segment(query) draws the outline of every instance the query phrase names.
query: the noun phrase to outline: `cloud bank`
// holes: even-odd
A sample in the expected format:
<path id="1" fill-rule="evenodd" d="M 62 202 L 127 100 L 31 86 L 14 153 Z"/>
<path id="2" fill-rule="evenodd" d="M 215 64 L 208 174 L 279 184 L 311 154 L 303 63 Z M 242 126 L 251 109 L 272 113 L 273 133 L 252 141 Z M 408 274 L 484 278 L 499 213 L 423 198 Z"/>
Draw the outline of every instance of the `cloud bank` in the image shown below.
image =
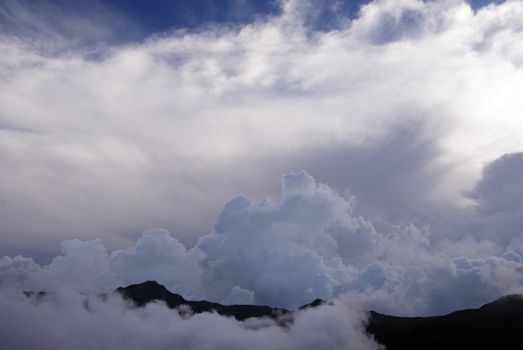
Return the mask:
<path id="1" fill-rule="evenodd" d="M 355 200 L 353 196 L 343 196 L 325 185 L 318 183 L 305 171 L 283 175 L 280 198 L 254 202 L 243 196 L 231 200 L 220 213 L 212 231 L 200 238 L 195 247 L 187 248 L 163 228 L 145 231 L 134 245 L 126 249 L 111 252 L 98 240 L 89 241 L 69 240 L 62 243 L 62 255 L 55 257 L 50 264 L 41 267 L 28 258 L 2 258 L 2 284 L 32 290 L 51 289 L 63 284 L 72 286 L 80 292 L 98 293 L 113 291 L 116 287 L 154 279 L 190 299 L 205 299 L 225 303 L 257 303 L 289 308 L 296 308 L 317 298 L 330 300 L 343 295 L 350 295 L 365 305 L 403 314 L 436 314 L 450 311 L 456 308 L 472 307 L 505 294 L 523 291 L 521 276 L 523 265 L 520 225 L 511 227 L 513 218 L 509 217 L 494 230 L 494 226 L 483 225 L 483 229 L 467 230 L 479 222 L 491 222 L 493 216 L 481 214 L 483 202 L 478 202 L 477 215 L 453 239 L 438 237 L 428 226 L 420 227 L 410 223 L 392 226 L 378 231 L 372 221 L 355 213 Z M 475 191 L 496 191 L 500 183 L 492 180 L 492 169 L 498 167 L 498 172 L 504 175 L 520 160 L 521 154 L 505 155 L 487 167 Z M 509 240 L 507 233 L 513 233 Z"/>
<path id="2" fill-rule="evenodd" d="M 50 300 L 32 303 L 2 294 L 0 305 L 2 325 L 2 346 L 14 349 L 25 348 L 56 349 L 110 349 L 114 348 L 139 349 L 147 348 L 158 349 L 243 349 L 247 348 L 260 349 L 316 349 L 320 348 L 337 349 L 377 349 L 377 345 L 363 334 L 360 314 L 342 304 L 335 307 L 329 305 L 305 312 L 298 312 L 292 327 L 285 329 L 275 325 L 272 321 L 256 320 L 243 323 L 214 314 L 200 314 L 185 318 L 161 304 L 150 304 L 141 310 L 131 309 L 115 296 L 104 302 L 95 298 L 90 299 L 69 290 L 63 290 Z M 83 307 L 88 299 L 89 309 Z M 30 335 L 26 332 L 30 321 Z"/>
<path id="3" fill-rule="evenodd" d="M 175 345 L 190 348 L 241 348 L 250 343 L 257 344 L 258 348 L 305 348 L 376 349 L 377 345 L 363 332 L 364 310 L 372 309 L 403 315 L 438 315 L 459 308 L 474 307 L 505 294 L 523 292 L 523 240 L 517 224 L 511 239 L 499 240 L 512 223 L 510 216 L 494 231 L 492 226 L 467 232 L 472 224 L 461 226 L 462 231 L 452 239 L 433 236 L 430 227 L 418 227 L 413 224 L 391 225 L 387 231 L 378 231 L 372 221 L 355 213 L 355 196 L 340 194 L 303 171 L 282 176 L 280 198 L 254 202 L 241 195 L 227 203 L 220 214 L 212 231 L 201 237 L 193 248 L 187 248 L 163 228 L 145 231 L 132 247 L 111 252 L 98 240 L 89 241 L 71 240 L 62 242 L 62 255 L 55 257 L 50 264 L 41 267 L 28 257 L 0 258 L 0 312 L 8 327 L 4 329 L 6 342 L 14 347 L 41 344 L 45 347 L 108 348 L 116 344 L 139 348 L 145 344 L 158 348 Z M 334 304 L 298 313 L 296 323 L 289 329 L 281 329 L 271 321 L 263 320 L 242 323 L 212 313 L 183 318 L 160 304 L 153 304 L 142 310 L 131 309 L 115 296 L 104 302 L 95 296 L 99 292 L 111 292 L 115 287 L 154 279 L 190 299 L 205 299 L 226 303 L 253 303 L 295 308 L 316 298 L 335 300 Z M 487 193 L 497 193 L 493 203 L 512 203 L 502 207 L 505 212 L 519 211 L 520 205 L 512 190 L 501 200 L 507 177 L 520 165 L 522 154 L 508 154 L 496 160 L 486 167 L 471 196 L 478 199 L 472 223 L 487 222 L 497 214 L 485 213 L 484 206 L 490 204 Z M 52 293 L 40 300 L 24 297 L 22 290 L 45 290 Z M 34 326 L 28 336 L 21 336 L 29 316 Z M 521 179 L 515 177 L 509 185 L 516 189 L 522 186 Z"/>

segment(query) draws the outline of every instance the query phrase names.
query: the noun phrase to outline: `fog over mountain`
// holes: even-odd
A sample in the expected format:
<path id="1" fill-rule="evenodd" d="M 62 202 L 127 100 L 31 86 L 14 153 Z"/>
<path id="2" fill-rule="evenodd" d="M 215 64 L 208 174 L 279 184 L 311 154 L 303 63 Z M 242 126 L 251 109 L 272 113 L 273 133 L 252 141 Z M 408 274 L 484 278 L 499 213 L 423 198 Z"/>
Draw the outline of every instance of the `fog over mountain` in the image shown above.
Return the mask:
<path id="1" fill-rule="evenodd" d="M 39 3 L 6 0 L 0 4 L 0 325 L 0 336 L 15 348 L 136 348 L 239 349 L 248 347 L 294 349 L 377 349 L 362 325 L 368 310 L 399 316 L 431 316 L 479 306 L 508 294 L 523 294 L 523 99 L 523 1 L 515 0 L 483 6 L 458 0 L 379 0 L 361 4 L 349 13 L 337 1 L 277 1 L 267 13 L 252 14 L 236 22 L 216 22 L 146 34 L 131 14 L 101 1 L 86 2 L 77 8 L 52 0 Z M 334 303 L 297 313 L 295 323 L 286 330 L 267 319 L 243 323 L 215 314 L 199 314 L 187 319 L 156 303 L 136 310 L 112 294 L 105 302 L 95 296 L 151 279 L 189 300 L 205 300 L 226 305 L 249 304 L 295 309 L 318 298 Z M 37 302 L 22 291 L 47 291 L 48 296 Z"/>

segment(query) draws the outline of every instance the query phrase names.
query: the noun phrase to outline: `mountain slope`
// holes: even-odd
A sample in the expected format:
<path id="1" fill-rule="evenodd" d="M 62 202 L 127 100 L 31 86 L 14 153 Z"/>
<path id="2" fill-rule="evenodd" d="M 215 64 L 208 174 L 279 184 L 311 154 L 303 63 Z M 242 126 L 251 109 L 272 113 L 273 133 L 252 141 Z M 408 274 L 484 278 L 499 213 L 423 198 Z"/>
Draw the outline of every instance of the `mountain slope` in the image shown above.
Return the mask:
<path id="1" fill-rule="evenodd" d="M 366 328 L 368 334 L 372 336 L 389 350 L 476 349 L 523 349 L 523 296 L 517 295 L 509 295 L 476 309 L 461 310 L 443 316 L 423 317 L 400 317 L 381 314 L 373 311 L 369 312 Z M 157 282 L 149 281 L 142 283 L 119 288 L 115 291 L 139 307 L 153 301 L 163 301 L 172 309 L 177 308 L 180 314 L 189 313 L 215 312 L 221 315 L 232 317 L 241 321 L 251 318 L 267 317 L 275 320 L 280 326 L 287 326 L 293 323 L 293 312 L 289 310 L 256 305 L 223 305 L 206 301 L 190 301 L 177 294 L 172 293 Z M 314 307 L 323 304 L 323 300 L 318 299 L 299 308 L 301 310 Z"/>
<path id="2" fill-rule="evenodd" d="M 274 319 L 279 319 L 283 316 L 289 314 L 289 310 L 278 308 L 273 308 L 268 306 L 252 305 L 225 305 L 204 301 L 189 301 L 177 294 L 172 293 L 160 284 L 154 281 L 149 281 L 142 283 L 119 288 L 115 290 L 126 299 L 131 300 L 137 306 L 143 306 L 149 302 L 158 301 L 162 301 L 166 303 L 169 308 L 177 308 L 181 306 L 189 306 L 193 313 L 214 312 L 226 316 L 233 317 L 241 321 L 254 317 L 268 317 Z"/>
<path id="3" fill-rule="evenodd" d="M 523 297 L 519 295 L 509 295 L 476 309 L 462 310 L 443 316 L 429 317 L 400 317 L 384 315 L 371 311 L 368 318 L 367 332 L 375 337 L 378 342 L 386 346 L 388 350 L 433 349 L 523 349 Z"/>

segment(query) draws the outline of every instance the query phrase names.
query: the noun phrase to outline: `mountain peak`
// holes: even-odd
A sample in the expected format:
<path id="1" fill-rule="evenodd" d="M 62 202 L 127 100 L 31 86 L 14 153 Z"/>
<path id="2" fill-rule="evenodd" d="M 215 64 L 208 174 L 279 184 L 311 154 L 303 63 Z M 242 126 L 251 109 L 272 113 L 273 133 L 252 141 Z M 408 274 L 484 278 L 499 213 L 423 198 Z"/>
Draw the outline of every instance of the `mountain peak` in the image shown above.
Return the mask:
<path id="1" fill-rule="evenodd" d="M 167 288 L 155 281 L 146 281 L 146 282 L 118 288 L 114 291 L 119 294 L 125 299 L 132 301 L 138 307 L 145 306 L 148 302 L 164 301 L 170 309 L 177 309 L 181 306 L 187 306 L 190 312 L 194 313 L 211 312 L 215 312 L 222 315 L 236 318 L 238 320 L 243 320 L 254 317 L 266 317 L 274 319 L 284 325 L 290 320 L 281 317 L 289 314 L 289 310 L 259 305 L 224 305 L 203 300 L 201 301 L 190 301 L 177 294 L 170 292 Z M 187 308 L 179 309 L 180 314 L 187 314 Z"/>
<path id="2" fill-rule="evenodd" d="M 310 303 L 304 305 L 299 308 L 301 310 L 302 310 L 319 306 L 323 304 L 328 303 L 324 300 L 319 298 L 316 298 L 315 300 Z"/>
<path id="3" fill-rule="evenodd" d="M 515 294 L 511 294 L 502 297 L 490 303 L 484 305 L 479 309 L 487 312 L 499 314 L 508 314 L 523 315 L 523 295 Z"/>
<path id="4" fill-rule="evenodd" d="M 187 301 L 180 295 L 172 293 L 164 286 L 155 281 L 147 281 L 142 283 L 117 288 L 115 292 L 121 295 L 126 299 L 130 299 L 138 306 L 143 306 L 149 302 L 158 301 L 165 301 L 170 308 L 175 308 Z"/>

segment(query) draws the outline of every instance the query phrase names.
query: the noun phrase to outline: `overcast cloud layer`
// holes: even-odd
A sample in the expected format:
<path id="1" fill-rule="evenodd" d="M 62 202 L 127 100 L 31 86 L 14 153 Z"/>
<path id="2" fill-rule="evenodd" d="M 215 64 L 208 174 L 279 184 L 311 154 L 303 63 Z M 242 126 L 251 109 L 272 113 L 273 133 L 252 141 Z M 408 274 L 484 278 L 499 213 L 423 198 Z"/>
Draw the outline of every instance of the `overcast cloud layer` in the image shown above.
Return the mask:
<path id="1" fill-rule="evenodd" d="M 362 7 L 356 19 L 341 21 L 336 29 L 318 32 L 307 24 L 315 10 L 304 1 L 282 1 L 282 14 L 243 25 L 218 26 L 159 34 L 137 44 L 116 44 L 110 33 L 127 25 L 127 19 L 102 8 L 87 12 L 80 32 L 65 34 L 70 25 L 48 11 L 43 18 L 26 6 L 1 6 L 0 17 L 4 23 L 34 23 L 0 33 L 0 257 L 0 309 L 1 317 L 9 322 L 13 348 L 33 340 L 47 346 L 93 348 L 89 342 L 77 344 L 76 332 L 101 333 L 99 348 L 112 348 L 114 344 L 141 345 L 128 340 L 130 334 L 163 348 L 176 338 L 180 347 L 223 348 L 254 343 L 268 349 L 262 339 L 271 338 L 278 348 L 376 348 L 361 332 L 362 308 L 404 315 L 431 315 L 476 306 L 508 293 L 523 293 L 523 156 L 522 152 L 523 112 L 523 1 L 511 1 L 474 10 L 463 1 L 376 1 Z M 207 299 L 225 303 L 255 303 L 294 308 L 318 297 L 335 301 L 338 308 L 329 306 L 301 314 L 294 328 L 287 332 L 271 324 L 255 328 L 214 315 L 200 315 L 185 321 L 157 305 L 133 312 L 116 299 L 103 304 L 93 298 L 93 310 L 84 309 L 81 294 L 112 291 L 114 287 L 155 279 L 188 299 Z M 56 296 L 39 304 L 20 297 L 20 290 L 55 290 Z M 26 314 L 35 319 L 34 337 L 23 338 L 18 331 Z M 58 337 L 49 329 L 49 318 L 69 331 L 70 336 Z M 105 322 L 120 325 L 105 335 Z M 183 338 L 205 328 L 209 333 Z M 311 333 L 319 343 L 307 342 Z"/>
<path id="2" fill-rule="evenodd" d="M 90 239 L 102 237 L 111 248 L 124 248 L 145 229 L 164 226 L 190 246 L 210 228 L 223 203 L 240 193 L 256 198 L 277 194 L 277 178 L 283 173 L 303 168 L 341 192 L 350 188 L 368 214 L 396 221 L 443 216 L 471 203 L 462 193 L 471 189 L 484 164 L 507 152 L 520 151 L 522 74 L 521 21 L 523 6 L 520 0 L 483 8 L 476 13 L 464 2 L 377 1 L 363 7 L 359 17 L 330 32 L 314 32 L 301 21 L 314 9 L 301 2 L 285 1 L 283 15 L 239 27 L 215 27 L 193 33 L 175 32 L 151 37 L 141 44 L 108 45 L 102 32 L 124 24 L 101 11 L 95 26 L 84 25 L 83 35 L 102 40 L 98 46 L 82 46 L 56 29 L 61 19 L 56 16 L 44 23 L 31 8 L 17 7 L 8 12 L 40 26 L 37 30 L 4 31 L 1 37 L 0 136 L 2 249 L 4 254 L 24 253 L 46 258 L 55 254 L 59 241 L 72 237 Z"/>

